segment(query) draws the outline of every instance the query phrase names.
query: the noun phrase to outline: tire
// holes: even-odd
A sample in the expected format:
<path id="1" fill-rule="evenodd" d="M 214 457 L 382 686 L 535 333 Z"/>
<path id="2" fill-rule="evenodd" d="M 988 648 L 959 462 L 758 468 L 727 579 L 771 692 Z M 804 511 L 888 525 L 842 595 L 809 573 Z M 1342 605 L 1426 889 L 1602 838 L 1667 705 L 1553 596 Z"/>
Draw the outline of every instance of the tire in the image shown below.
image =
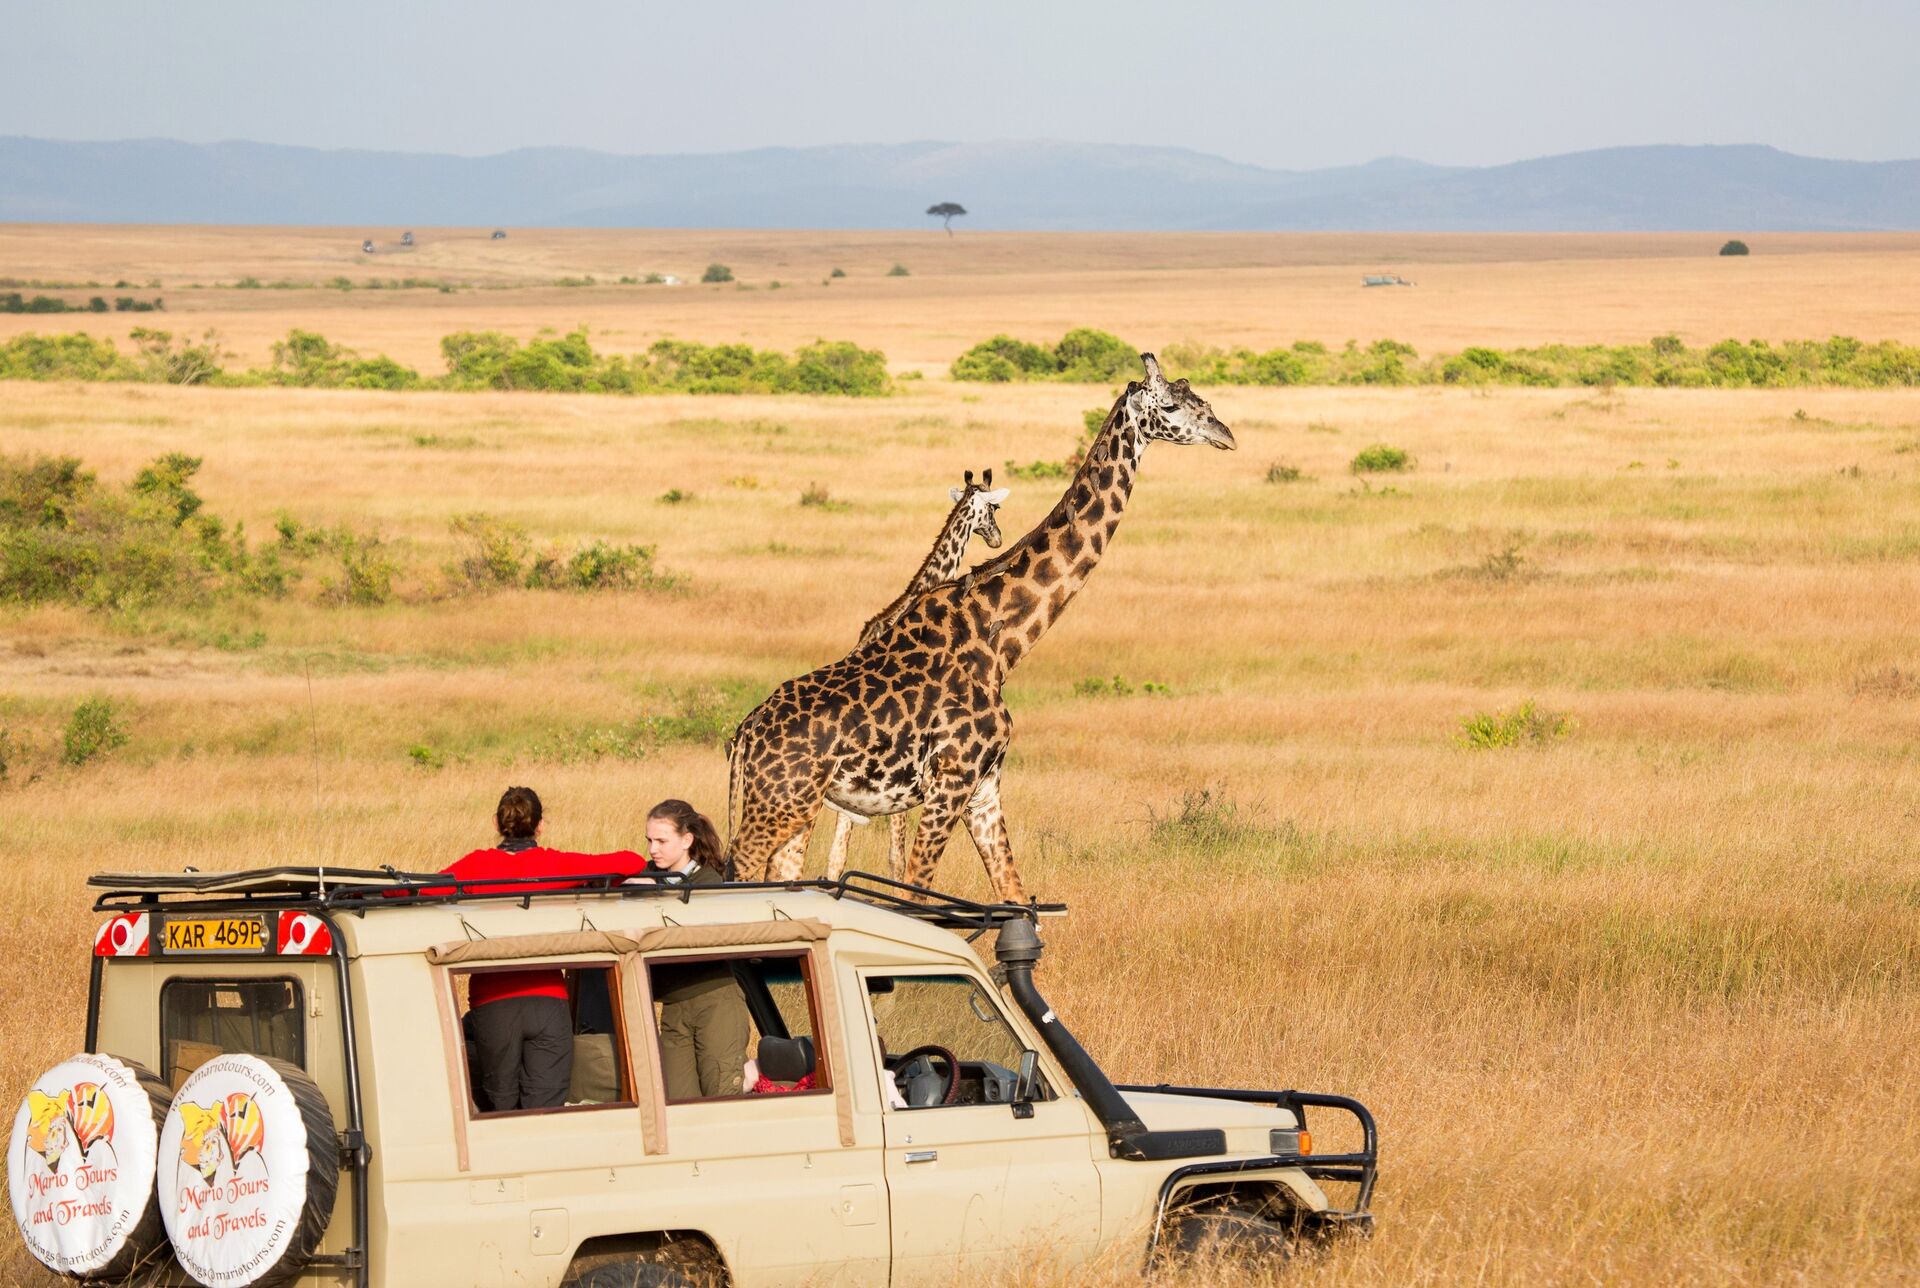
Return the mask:
<path id="1" fill-rule="evenodd" d="M 598 1266 L 570 1284 L 570 1288 L 697 1288 L 696 1282 L 674 1267 L 654 1262 L 635 1260 Z"/>
<path id="2" fill-rule="evenodd" d="M 137 1269 L 155 1269 L 169 1258 L 152 1163 L 157 1158 L 159 1133 L 173 1094 L 164 1081 L 140 1064 L 109 1055 L 83 1053 L 39 1075 L 17 1116 L 7 1164 L 12 1209 L 29 1252 L 52 1271 L 82 1280 L 124 1279 Z M 110 1208 L 104 1215 L 54 1223 L 45 1219 L 63 1200 Z M 64 1143 L 51 1160 L 44 1151 L 49 1129 Z M 63 1185 L 46 1184 L 64 1169 Z M 101 1238 L 94 1241 L 82 1232 L 90 1229 Z"/>
<path id="3" fill-rule="evenodd" d="M 1178 1219 L 1161 1246 L 1170 1256 L 1235 1262 L 1282 1261 L 1290 1259 L 1298 1249 L 1289 1229 L 1270 1220 L 1232 1211 L 1200 1211 L 1185 1214 Z"/>
<path id="4" fill-rule="evenodd" d="M 319 1248 L 332 1214 L 338 1187 L 339 1146 L 331 1110 L 319 1088 L 299 1067 L 277 1059 L 230 1052 L 210 1060 L 185 1080 L 173 1100 L 162 1134 L 156 1183 L 169 1238 L 182 1268 L 200 1283 L 214 1279 L 230 1288 L 276 1285 L 296 1276 Z"/>

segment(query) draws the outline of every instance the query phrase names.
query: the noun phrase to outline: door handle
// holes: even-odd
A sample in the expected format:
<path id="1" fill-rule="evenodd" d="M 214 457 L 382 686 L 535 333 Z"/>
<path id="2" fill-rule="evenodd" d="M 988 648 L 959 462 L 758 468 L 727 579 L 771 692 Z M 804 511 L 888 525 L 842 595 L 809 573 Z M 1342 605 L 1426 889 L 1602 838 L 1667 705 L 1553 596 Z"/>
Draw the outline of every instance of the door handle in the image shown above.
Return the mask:
<path id="1" fill-rule="evenodd" d="M 908 1151 L 905 1155 L 905 1162 L 910 1165 L 937 1161 L 938 1154 L 936 1150 L 923 1150 L 919 1151 Z"/>

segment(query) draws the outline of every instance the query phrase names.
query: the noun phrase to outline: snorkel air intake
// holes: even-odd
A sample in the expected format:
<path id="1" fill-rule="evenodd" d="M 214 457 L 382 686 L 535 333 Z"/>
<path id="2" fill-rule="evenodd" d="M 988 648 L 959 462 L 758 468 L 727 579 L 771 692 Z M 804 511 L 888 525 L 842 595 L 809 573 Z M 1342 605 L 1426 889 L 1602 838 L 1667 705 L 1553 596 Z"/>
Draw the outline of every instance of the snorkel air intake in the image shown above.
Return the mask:
<path id="1" fill-rule="evenodd" d="M 1137 1160 L 1191 1157 L 1225 1152 L 1225 1134 L 1217 1129 L 1151 1132 L 1099 1067 L 1074 1038 L 1033 985 L 1033 969 L 1043 950 L 1034 922 L 1025 919 L 1006 922 L 999 930 L 996 954 L 1015 1002 L 1040 1033 L 1043 1040 L 1107 1131 L 1112 1157 Z"/>

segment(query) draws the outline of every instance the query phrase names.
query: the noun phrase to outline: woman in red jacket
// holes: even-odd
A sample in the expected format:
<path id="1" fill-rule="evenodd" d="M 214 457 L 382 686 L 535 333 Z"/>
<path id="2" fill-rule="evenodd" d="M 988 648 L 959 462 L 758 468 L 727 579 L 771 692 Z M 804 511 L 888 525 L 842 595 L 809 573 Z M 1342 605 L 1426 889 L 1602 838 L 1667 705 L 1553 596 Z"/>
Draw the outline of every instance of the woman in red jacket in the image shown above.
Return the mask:
<path id="1" fill-rule="evenodd" d="M 574 1029 L 564 973 L 555 969 L 476 972 L 470 976 L 470 1009 L 464 1020 L 465 1034 L 474 1043 L 483 1110 L 492 1112 L 564 1105 L 571 1077 Z M 636 875 L 646 867 L 645 858 L 631 851 L 589 854 L 551 850 L 537 844 L 543 809 L 536 792 L 524 787 L 510 787 L 498 803 L 495 820 L 501 840 L 497 846 L 471 852 L 443 871 L 462 880 L 462 894 L 556 890 L 577 887 L 585 877 L 607 874 Z M 489 878 L 555 878 L 511 884 L 466 884 Z"/>

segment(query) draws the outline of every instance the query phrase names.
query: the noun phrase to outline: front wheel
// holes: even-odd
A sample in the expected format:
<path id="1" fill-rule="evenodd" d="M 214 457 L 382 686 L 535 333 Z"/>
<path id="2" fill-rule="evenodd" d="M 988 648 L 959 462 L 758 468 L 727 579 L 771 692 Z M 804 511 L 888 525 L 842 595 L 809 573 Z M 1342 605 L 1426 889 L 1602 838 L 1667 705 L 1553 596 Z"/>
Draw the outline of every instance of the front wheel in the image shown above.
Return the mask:
<path id="1" fill-rule="evenodd" d="M 1289 1259 L 1297 1249 L 1291 1229 L 1274 1221 L 1240 1212 L 1199 1211 L 1173 1217 L 1160 1245 L 1160 1257 L 1169 1258 L 1248 1262 Z"/>

